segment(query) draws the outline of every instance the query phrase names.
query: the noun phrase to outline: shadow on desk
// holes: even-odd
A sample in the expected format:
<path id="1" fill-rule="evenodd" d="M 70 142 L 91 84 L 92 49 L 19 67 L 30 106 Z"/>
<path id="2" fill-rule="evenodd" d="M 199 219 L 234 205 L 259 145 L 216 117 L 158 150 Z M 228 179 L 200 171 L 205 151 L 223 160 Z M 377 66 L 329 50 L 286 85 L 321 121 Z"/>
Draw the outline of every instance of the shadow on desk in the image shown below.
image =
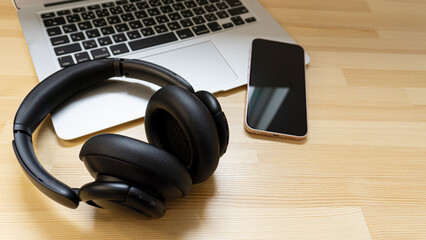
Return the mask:
<path id="1" fill-rule="evenodd" d="M 73 239 L 86 239 L 102 237 L 102 239 L 107 239 L 111 238 L 118 239 L 130 239 L 150 236 L 150 238 L 154 236 L 162 237 L 170 239 L 185 235 L 185 234 L 198 226 L 202 219 L 206 219 L 205 213 L 205 209 L 208 202 L 215 194 L 215 181 L 213 176 L 210 179 L 203 183 L 195 185 L 187 197 L 166 203 L 168 210 L 163 218 L 158 220 L 142 220 L 128 217 L 112 213 L 107 210 L 94 208 L 83 203 L 76 209 L 69 209 L 58 204 L 46 197 L 34 187 L 30 183 L 26 178 L 22 178 L 17 197 L 24 199 L 25 204 L 22 208 L 32 228 L 36 228 L 46 239 L 55 239 L 66 236 L 72 236 Z"/>

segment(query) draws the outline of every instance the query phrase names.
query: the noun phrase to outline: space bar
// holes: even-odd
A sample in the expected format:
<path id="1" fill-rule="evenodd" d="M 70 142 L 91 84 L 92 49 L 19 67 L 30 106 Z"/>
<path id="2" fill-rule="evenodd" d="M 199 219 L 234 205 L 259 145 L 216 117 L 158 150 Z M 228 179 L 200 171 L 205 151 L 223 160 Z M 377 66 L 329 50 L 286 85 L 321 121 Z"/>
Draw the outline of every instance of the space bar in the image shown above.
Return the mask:
<path id="1" fill-rule="evenodd" d="M 134 51 L 159 45 L 175 41 L 179 40 L 178 39 L 175 34 L 172 32 L 148 38 L 146 38 L 130 42 L 129 43 L 130 48 Z"/>

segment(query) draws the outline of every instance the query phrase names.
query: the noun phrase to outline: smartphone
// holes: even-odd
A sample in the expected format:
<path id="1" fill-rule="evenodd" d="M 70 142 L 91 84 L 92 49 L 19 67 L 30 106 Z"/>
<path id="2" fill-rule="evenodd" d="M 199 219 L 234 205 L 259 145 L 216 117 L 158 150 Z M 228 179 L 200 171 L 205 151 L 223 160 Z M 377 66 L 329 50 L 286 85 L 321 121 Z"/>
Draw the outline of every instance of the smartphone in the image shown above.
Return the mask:
<path id="1" fill-rule="evenodd" d="M 303 48 L 298 45 L 262 39 L 255 39 L 252 44 L 249 71 L 247 96 L 245 120 L 245 129 L 250 133 L 300 140 L 304 139 L 308 134 L 307 113 L 305 63 L 305 54 Z"/>

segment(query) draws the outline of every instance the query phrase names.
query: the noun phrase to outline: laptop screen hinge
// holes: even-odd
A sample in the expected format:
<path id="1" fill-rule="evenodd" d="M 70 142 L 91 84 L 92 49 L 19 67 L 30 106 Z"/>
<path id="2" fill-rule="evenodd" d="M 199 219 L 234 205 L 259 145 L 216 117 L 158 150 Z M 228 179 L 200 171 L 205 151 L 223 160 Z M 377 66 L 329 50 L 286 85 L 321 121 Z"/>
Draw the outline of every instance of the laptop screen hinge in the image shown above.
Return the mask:
<path id="1" fill-rule="evenodd" d="M 66 0 L 68 1 L 63 1 L 59 2 L 51 3 L 44 4 L 45 7 L 57 6 L 60 5 L 70 3 L 81 1 L 87 1 L 85 0 Z"/>

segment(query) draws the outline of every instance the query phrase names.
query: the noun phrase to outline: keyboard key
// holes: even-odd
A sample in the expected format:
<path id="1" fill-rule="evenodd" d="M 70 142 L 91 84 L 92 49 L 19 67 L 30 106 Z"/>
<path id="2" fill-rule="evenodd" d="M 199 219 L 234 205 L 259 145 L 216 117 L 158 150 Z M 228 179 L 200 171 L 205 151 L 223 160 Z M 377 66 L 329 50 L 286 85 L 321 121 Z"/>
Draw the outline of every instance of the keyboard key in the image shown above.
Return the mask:
<path id="1" fill-rule="evenodd" d="M 54 37 L 49 40 L 51 40 L 51 44 L 54 46 L 63 44 L 71 42 L 70 41 L 68 37 L 69 36 L 64 35 L 62 36 Z"/>
<path id="2" fill-rule="evenodd" d="M 127 40 L 126 36 L 122 33 L 114 35 L 113 34 L 113 38 L 116 43 L 123 42 Z"/>
<path id="3" fill-rule="evenodd" d="M 216 15 L 221 19 L 228 18 L 229 16 L 229 14 L 228 13 L 224 11 L 219 11 L 221 12 L 217 12 Z"/>
<path id="4" fill-rule="evenodd" d="M 47 12 L 49 13 L 45 13 L 41 14 L 41 18 L 46 19 L 47 18 L 51 18 L 55 16 L 55 13 L 53 12 Z"/>
<path id="5" fill-rule="evenodd" d="M 181 3 L 177 3 L 172 5 L 175 10 L 176 11 L 180 11 L 185 9 L 185 6 Z"/>
<path id="6" fill-rule="evenodd" d="M 112 17 L 107 17 L 107 19 L 108 23 L 112 25 L 115 24 L 121 23 L 121 21 L 119 17 L 117 16 L 110 16 Z"/>
<path id="7" fill-rule="evenodd" d="M 166 25 L 168 26 L 170 30 L 175 31 L 173 30 L 177 30 L 181 28 L 180 24 L 177 22 L 171 22 Z"/>
<path id="8" fill-rule="evenodd" d="M 177 13 L 172 13 L 168 15 L 171 20 L 173 21 L 182 19 L 181 15 L 180 14 L 176 12 Z"/>
<path id="9" fill-rule="evenodd" d="M 70 24 L 68 25 L 64 25 L 62 28 L 65 33 L 67 33 L 76 32 L 77 30 L 77 28 L 75 24 Z"/>
<path id="10" fill-rule="evenodd" d="M 225 0 L 225 1 L 228 5 L 232 7 L 240 6 L 243 4 L 239 1 L 241 0 Z"/>
<path id="11" fill-rule="evenodd" d="M 57 18 L 52 18 L 43 20 L 44 25 L 46 28 L 56 26 L 61 25 L 66 23 L 64 18 L 62 17 L 55 17 Z"/>
<path id="12" fill-rule="evenodd" d="M 114 34 L 115 32 L 114 28 L 110 26 L 105 27 L 101 28 L 101 33 L 102 31 L 103 35 L 107 35 Z"/>
<path id="13" fill-rule="evenodd" d="M 71 12 L 70 10 L 59 10 L 61 11 L 57 11 L 57 15 L 60 16 L 68 15 L 72 13 Z"/>
<path id="14" fill-rule="evenodd" d="M 105 17 L 110 16 L 110 15 L 107 9 L 100 9 L 95 11 L 97 16 L 100 18 L 101 17 Z"/>
<path id="15" fill-rule="evenodd" d="M 163 33 L 168 31 L 167 27 L 163 24 L 159 25 L 158 25 L 154 27 L 155 30 L 158 34 Z"/>
<path id="16" fill-rule="evenodd" d="M 98 47 L 97 46 L 96 42 L 93 40 L 90 40 L 86 41 L 82 43 L 84 48 L 86 49 L 90 49 Z"/>
<path id="17" fill-rule="evenodd" d="M 160 7 L 160 9 L 163 14 L 167 14 L 173 12 L 173 10 L 170 6 L 166 5 L 168 6 L 164 6 Z"/>
<path id="18" fill-rule="evenodd" d="M 81 14 L 81 17 L 85 20 L 90 20 L 96 18 L 94 13 L 90 11 L 91 12 L 85 12 Z"/>
<path id="19" fill-rule="evenodd" d="M 201 35 L 206 34 L 210 32 L 206 26 L 204 25 L 198 25 L 200 26 L 196 26 L 191 29 L 195 32 L 196 35 Z"/>
<path id="20" fill-rule="evenodd" d="M 81 20 L 80 16 L 77 14 L 73 14 L 75 15 L 70 15 L 66 16 L 67 19 L 69 23 L 71 23 L 80 22 Z"/>
<path id="21" fill-rule="evenodd" d="M 178 35 L 180 39 L 185 39 L 191 37 L 195 36 L 194 35 L 190 29 L 183 29 L 185 30 L 180 30 L 176 32 Z"/>
<path id="22" fill-rule="evenodd" d="M 120 14 L 124 13 L 123 9 L 119 6 L 114 7 L 110 8 L 109 9 L 111 14 L 113 15 Z"/>
<path id="23" fill-rule="evenodd" d="M 185 20 L 181 20 L 180 22 L 183 27 L 189 27 L 194 25 L 194 23 L 189 19 L 183 19 Z"/>
<path id="24" fill-rule="evenodd" d="M 225 29 L 226 29 L 230 28 L 234 26 L 233 23 L 226 23 L 221 26 Z"/>
<path id="25" fill-rule="evenodd" d="M 137 8 L 140 9 L 140 10 L 149 8 L 149 6 L 147 2 L 138 2 L 140 3 L 136 3 Z"/>
<path id="26" fill-rule="evenodd" d="M 160 15 L 162 16 L 157 16 L 156 19 L 158 23 L 166 23 L 170 21 L 166 15 Z"/>
<path id="27" fill-rule="evenodd" d="M 145 37 L 150 36 L 155 34 L 154 30 L 150 27 L 149 28 L 145 28 L 141 30 L 141 32 Z"/>
<path id="28" fill-rule="evenodd" d="M 138 29 L 143 27 L 142 23 L 138 20 L 136 21 L 129 22 L 129 25 L 131 29 Z"/>
<path id="29" fill-rule="evenodd" d="M 119 0 L 115 2 L 117 3 L 115 4 L 119 5 L 123 5 L 128 4 L 127 0 Z"/>
<path id="30" fill-rule="evenodd" d="M 204 16 L 207 21 L 209 21 L 209 22 L 218 20 L 218 19 L 215 14 L 211 13 L 212 14 L 207 14 Z"/>
<path id="31" fill-rule="evenodd" d="M 96 10 L 101 8 L 101 6 L 97 4 L 95 5 L 91 5 L 86 8 L 89 10 Z"/>
<path id="32" fill-rule="evenodd" d="M 124 32 L 129 30 L 129 28 L 127 24 L 125 23 L 123 24 L 119 24 L 115 26 L 117 32 Z"/>
<path id="33" fill-rule="evenodd" d="M 98 39 L 99 45 L 103 46 L 112 44 L 113 43 L 110 37 L 108 36 L 104 37 Z"/>
<path id="34" fill-rule="evenodd" d="M 247 18 L 244 20 L 248 23 L 255 22 L 256 20 L 256 18 L 254 17 L 249 17 L 251 18 Z"/>
<path id="35" fill-rule="evenodd" d="M 78 7 L 80 8 L 76 8 L 72 9 L 72 12 L 75 13 L 80 13 L 86 11 L 86 8 L 84 7 Z"/>
<path id="36" fill-rule="evenodd" d="M 181 11 L 181 15 L 185 18 L 193 17 L 194 15 L 194 13 L 190 10 L 183 10 L 185 11 Z"/>
<path id="37" fill-rule="evenodd" d="M 216 12 L 217 10 L 216 6 L 212 4 L 212 5 L 205 6 L 204 8 L 205 8 L 207 12 L 211 13 L 212 12 Z"/>
<path id="38" fill-rule="evenodd" d="M 129 52 L 129 50 L 127 46 L 125 46 L 127 45 L 123 43 L 121 44 L 115 45 L 110 47 L 110 49 L 113 55 L 118 55 L 123 54 Z"/>
<path id="39" fill-rule="evenodd" d="M 142 10 L 142 11 L 135 12 L 135 16 L 139 19 L 142 19 L 148 17 L 148 13 L 147 15 L 146 11 Z"/>
<path id="40" fill-rule="evenodd" d="M 143 19 L 142 21 L 145 26 L 152 26 L 156 24 L 155 20 L 152 18 L 146 18 L 148 19 Z"/>
<path id="41" fill-rule="evenodd" d="M 129 4 L 124 6 L 123 7 L 124 11 L 127 12 L 131 12 L 136 11 L 136 9 L 135 5 L 131 4 Z"/>
<path id="42" fill-rule="evenodd" d="M 158 0 L 150 0 L 149 2 L 151 6 L 160 6 L 161 4 L 162 3 Z"/>
<path id="43" fill-rule="evenodd" d="M 100 33 L 98 29 L 94 29 L 92 30 L 86 31 L 86 34 L 88 38 L 93 38 L 100 37 L 101 34 Z"/>
<path id="44" fill-rule="evenodd" d="M 110 54 L 107 48 L 104 47 L 104 48 L 97 49 L 93 50 L 90 52 L 92 55 L 93 59 L 98 59 L 105 58 L 110 56 Z"/>
<path id="45" fill-rule="evenodd" d="M 75 33 L 70 35 L 72 40 L 75 42 L 78 41 L 84 40 L 85 38 L 84 34 L 81 32 L 77 32 L 79 33 Z"/>
<path id="46" fill-rule="evenodd" d="M 193 1 L 187 1 L 184 3 L 187 8 L 193 8 L 197 6 L 197 4 Z"/>
<path id="47" fill-rule="evenodd" d="M 238 26 L 238 25 L 242 25 L 245 24 L 244 20 L 239 16 L 235 17 L 232 17 L 231 19 L 234 24 Z"/>
<path id="48" fill-rule="evenodd" d="M 152 9 L 148 9 L 147 11 L 150 16 L 156 16 L 161 14 L 161 13 L 158 8 L 150 8 Z"/>
<path id="49" fill-rule="evenodd" d="M 87 21 L 86 22 L 82 22 L 78 23 L 79 29 L 81 30 L 85 30 L 93 28 L 93 27 L 91 23 L 92 22 Z"/>
<path id="50" fill-rule="evenodd" d="M 90 57 L 88 53 L 86 52 L 82 52 L 80 53 L 76 53 L 74 56 L 76 59 L 78 63 L 85 62 L 85 61 L 89 61 L 90 59 Z"/>
<path id="51" fill-rule="evenodd" d="M 54 50 L 57 56 L 59 56 L 75 52 L 80 51 L 82 50 L 80 45 L 78 43 L 74 43 L 74 44 L 67 45 L 54 48 Z"/>
<path id="52" fill-rule="evenodd" d="M 202 7 L 199 7 L 192 9 L 194 13 L 194 14 L 199 15 L 205 14 L 206 12 Z"/>
<path id="53" fill-rule="evenodd" d="M 102 7 L 106 8 L 115 6 L 114 5 L 114 2 L 107 2 L 109 3 L 104 3 L 103 2 Z"/>
<path id="54" fill-rule="evenodd" d="M 206 20 L 201 16 L 196 17 L 192 18 L 192 19 L 195 24 L 201 24 L 206 22 Z"/>
<path id="55" fill-rule="evenodd" d="M 62 34 L 62 32 L 60 28 L 58 27 L 55 27 L 47 29 L 47 32 L 49 36 L 54 36 Z"/>
<path id="56" fill-rule="evenodd" d="M 130 48 L 134 51 L 159 45 L 169 43 L 175 41 L 179 40 L 178 39 L 174 33 L 170 32 L 171 33 L 168 33 L 152 37 L 129 42 L 129 44 Z"/>
<path id="57" fill-rule="evenodd" d="M 223 10 L 229 8 L 227 4 L 224 2 L 220 2 L 222 3 L 217 3 L 216 6 L 217 8 Z"/>
<path id="58" fill-rule="evenodd" d="M 206 5 L 210 3 L 206 0 L 196 0 L 199 5 Z"/>
<path id="59" fill-rule="evenodd" d="M 64 68 L 72 65 L 75 64 L 74 61 L 71 56 L 65 56 L 63 57 L 59 57 L 58 60 L 61 67 Z"/>
<path id="60" fill-rule="evenodd" d="M 216 31 L 222 30 L 222 27 L 216 22 L 210 22 L 212 23 L 208 23 L 207 25 L 211 31 L 215 32 Z"/>
<path id="61" fill-rule="evenodd" d="M 93 20 L 93 25 L 96 27 L 102 27 L 107 25 L 107 21 L 106 23 L 105 19 L 101 18 L 99 19 L 97 19 Z"/>
<path id="62" fill-rule="evenodd" d="M 231 16 L 242 15 L 240 14 L 248 13 L 248 11 L 243 5 L 242 7 L 232 8 L 234 9 L 229 9 L 228 12 Z"/>
<path id="63" fill-rule="evenodd" d="M 134 30 L 136 31 L 127 32 L 127 35 L 130 40 L 132 40 L 137 39 L 142 37 L 138 30 Z"/>
<path id="64" fill-rule="evenodd" d="M 121 17 L 124 22 L 131 21 L 135 19 L 132 13 L 125 13 L 127 14 L 122 14 Z"/>

